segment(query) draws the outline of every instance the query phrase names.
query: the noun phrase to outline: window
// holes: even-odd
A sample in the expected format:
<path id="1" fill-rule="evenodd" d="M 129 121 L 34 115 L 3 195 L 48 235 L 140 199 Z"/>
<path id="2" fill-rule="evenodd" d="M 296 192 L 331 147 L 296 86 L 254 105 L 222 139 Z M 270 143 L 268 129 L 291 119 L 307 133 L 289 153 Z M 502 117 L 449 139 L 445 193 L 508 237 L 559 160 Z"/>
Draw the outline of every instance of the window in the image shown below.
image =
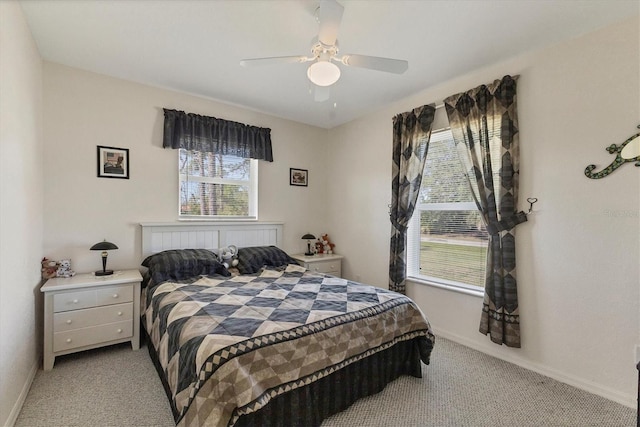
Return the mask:
<path id="1" fill-rule="evenodd" d="M 484 286 L 488 235 L 475 203 L 455 147 L 451 131 L 447 129 L 433 132 L 431 137 L 418 202 L 408 230 L 408 276 L 419 279 L 460 288 L 477 289 Z"/>
<path id="2" fill-rule="evenodd" d="M 257 160 L 234 156 L 179 149 L 179 218 L 192 218 L 239 219 L 257 219 Z"/>

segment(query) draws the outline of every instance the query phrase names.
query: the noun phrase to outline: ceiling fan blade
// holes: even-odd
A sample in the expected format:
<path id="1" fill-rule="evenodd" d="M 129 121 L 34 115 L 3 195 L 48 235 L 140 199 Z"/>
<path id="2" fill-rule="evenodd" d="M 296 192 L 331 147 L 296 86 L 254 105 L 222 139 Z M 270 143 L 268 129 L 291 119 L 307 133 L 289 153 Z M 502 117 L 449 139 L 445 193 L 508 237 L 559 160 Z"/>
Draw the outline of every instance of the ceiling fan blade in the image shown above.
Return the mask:
<path id="1" fill-rule="evenodd" d="M 314 85 L 314 100 L 317 102 L 323 102 L 329 99 L 330 95 L 330 87 L 328 86 L 320 86 Z"/>
<path id="2" fill-rule="evenodd" d="M 289 63 L 301 63 L 306 62 L 313 59 L 305 56 L 286 56 L 282 57 L 271 57 L 248 59 L 244 59 L 240 61 L 240 65 L 245 67 L 262 66 L 275 65 Z"/>
<path id="3" fill-rule="evenodd" d="M 380 71 L 398 74 L 404 73 L 408 68 L 408 62 L 404 60 L 398 60 L 394 59 L 370 56 L 351 54 L 347 54 L 338 59 L 344 64 L 348 66 L 358 67 L 372 69 Z"/>
<path id="4" fill-rule="evenodd" d="M 341 21 L 344 10 L 344 7 L 334 0 L 321 0 L 318 13 L 319 27 L 319 31 L 318 38 L 320 42 L 326 46 L 333 46 L 336 42 Z"/>

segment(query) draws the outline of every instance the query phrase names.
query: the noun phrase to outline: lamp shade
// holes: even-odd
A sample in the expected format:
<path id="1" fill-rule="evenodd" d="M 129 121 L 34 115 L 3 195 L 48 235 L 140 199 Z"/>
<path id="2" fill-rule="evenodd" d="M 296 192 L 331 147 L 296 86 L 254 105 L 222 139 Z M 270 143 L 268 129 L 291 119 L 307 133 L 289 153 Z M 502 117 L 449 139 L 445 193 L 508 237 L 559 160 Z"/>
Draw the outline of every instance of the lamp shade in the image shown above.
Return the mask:
<path id="1" fill-rule="evenodd" d="M 92 250 L 100 250 L 104 251 L 105 250 L 114 250 L 119 248 L 114 244 L 105 240 L 103 241 L 95 244 L 89 249 Z"/>
<path id="2" fill-rule="evenodd" d="M 341 74 L 340 69 L 337 65 L 329 61 L 318 61 L 309 66 L 307 71 L 307 75 L 310 81 L 316 85 L 324 87 L 332 85 L 339 79 Z"/>
<path id="3" fill-rule="evenodd" d="M 307 233 L 301 237 L 303 238 L 301 239 L 306 240 L 311 240 L 315 239 L 315 236 L 309 233 Z"/>

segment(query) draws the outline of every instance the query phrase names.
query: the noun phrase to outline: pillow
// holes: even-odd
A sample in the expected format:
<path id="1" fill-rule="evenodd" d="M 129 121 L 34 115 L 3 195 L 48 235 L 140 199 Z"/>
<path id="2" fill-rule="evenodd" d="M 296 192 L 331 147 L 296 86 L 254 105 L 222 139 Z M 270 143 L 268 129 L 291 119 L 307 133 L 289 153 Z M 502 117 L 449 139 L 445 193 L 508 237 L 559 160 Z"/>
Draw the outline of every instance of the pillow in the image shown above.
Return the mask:
<path id="1" fill-rule="evenodd" d="M 217 275 L 230 276 L 230 274 L 224 266 L 219 262 L 215 253 L 205 249 L 180 249 L 176 250 L 168 250 L 154 254 L 148 257 L 142 262 L 142 266 L 149 268 L 149 272 L 154 283 L 158 284 L 165 281 L 172 280 L 182 280 L 187 279 L 201 275 Z"/>
<path id="2" fill-rule="evenodd" d="M 297 261 L 276 246 L 260 246 L 256 247 L 252 247 L 240 248 L 238 251 L 238 263 L 237 267 L 241 274 L 250 274 L 258 272 L 262 267 L 267 266 L 278 267 L 290 264 L 297 264 Z"/>

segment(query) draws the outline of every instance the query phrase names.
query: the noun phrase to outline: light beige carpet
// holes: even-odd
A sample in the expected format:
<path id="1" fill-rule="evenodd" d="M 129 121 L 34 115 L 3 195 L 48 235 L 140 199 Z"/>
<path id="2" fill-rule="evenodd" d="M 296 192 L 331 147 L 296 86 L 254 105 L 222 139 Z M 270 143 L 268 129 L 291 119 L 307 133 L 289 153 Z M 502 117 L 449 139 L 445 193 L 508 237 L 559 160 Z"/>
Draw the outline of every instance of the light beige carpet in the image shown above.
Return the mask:
<path id="1" fill-rule="evenodd" d="M 403 377 L 390 384 L 380 394 L 360 400 L 347 410 L 328 419 L 322 424 L 326 427 L 387 426 L 608 426 L 632 427 L 636 425 L 636 410 L 585 392 L 444 339 L 438 337 L 430 366 L 423 366 L 423 378 Z M 15 426 L 174 426 L 173 420 L 165 393 L 146 349 L 135 351 L 125 344 L 57 358 L 53 371 L 39 370 Z"/>

